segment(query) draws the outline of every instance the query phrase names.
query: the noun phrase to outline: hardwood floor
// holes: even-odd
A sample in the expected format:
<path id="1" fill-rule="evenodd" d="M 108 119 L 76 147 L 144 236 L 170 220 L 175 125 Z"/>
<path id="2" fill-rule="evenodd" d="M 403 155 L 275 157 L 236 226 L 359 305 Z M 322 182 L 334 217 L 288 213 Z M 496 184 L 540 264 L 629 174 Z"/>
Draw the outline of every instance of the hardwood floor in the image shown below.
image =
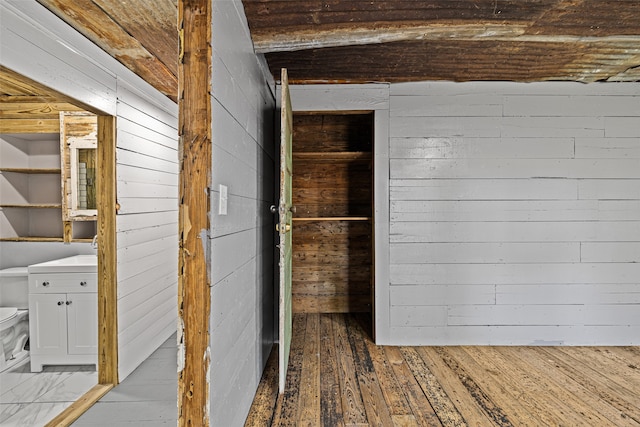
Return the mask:
<path id="1" fill-rule="evenodd" d="M 245 426 L 468 426 L 640 426 L 640 347 L 407 347 L 375 346 L 370 337 L 370 322 L 367 315 L 317 314 L 295 314 L 293 326 L 293 337 L 285 394 L 277 395 L 277 347 L 269 360 Z"/>

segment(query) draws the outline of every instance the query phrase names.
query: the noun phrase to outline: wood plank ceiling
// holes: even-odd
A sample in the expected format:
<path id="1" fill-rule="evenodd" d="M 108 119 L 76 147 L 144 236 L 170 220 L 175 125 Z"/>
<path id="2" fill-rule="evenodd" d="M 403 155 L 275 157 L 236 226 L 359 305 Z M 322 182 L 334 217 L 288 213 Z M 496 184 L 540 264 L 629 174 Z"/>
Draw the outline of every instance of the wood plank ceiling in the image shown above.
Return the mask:
<path id="1" fill-rule="evenodd" d="M 460 81 L 481 80 L 533 81 L 564 80 L 585 82 L 600 81 L 640 81 L 640 1 L 634 0 L 347 0 L 243 0 L 244 7 L 256 51 L 264 54 L 275 77 L 279 76 L 279 67 L 288 67 L 291 81 L 297 83 L 444 80 Z M 178 87 L 177 74 L 178 37 L 176 27 L 178 0 L 37 0 L 169 97 L 176 99 Z"/>

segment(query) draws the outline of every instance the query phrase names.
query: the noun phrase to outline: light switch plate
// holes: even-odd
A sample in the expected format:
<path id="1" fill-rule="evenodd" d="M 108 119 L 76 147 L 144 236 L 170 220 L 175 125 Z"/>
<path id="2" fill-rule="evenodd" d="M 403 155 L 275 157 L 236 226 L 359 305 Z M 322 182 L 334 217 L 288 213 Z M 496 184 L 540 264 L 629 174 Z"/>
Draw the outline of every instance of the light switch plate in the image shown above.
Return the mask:
<path id="1" fill-rule="evenodd" d="M 227 186 L 220 184 L 219 187 L 219 215 L 227 215 L 228 190 Z"/>

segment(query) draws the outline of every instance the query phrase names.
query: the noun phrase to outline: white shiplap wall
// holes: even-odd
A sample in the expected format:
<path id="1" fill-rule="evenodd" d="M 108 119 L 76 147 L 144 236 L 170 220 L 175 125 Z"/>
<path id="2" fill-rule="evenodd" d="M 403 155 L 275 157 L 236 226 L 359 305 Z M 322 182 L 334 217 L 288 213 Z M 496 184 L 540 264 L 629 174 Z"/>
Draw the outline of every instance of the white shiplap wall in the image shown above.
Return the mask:
<path id="1" fill-rule="evenodd" d="M 176 108 L 167 111 L 130 85 L 118 81 L 116 172 L 117 197 L 120 209 L 116 218 L 117 236 L 118 282 L 118 339 L 121 375 L 128 375 L 176 330 L 177 300 L 177 271 L 178 249 L 177 241 L 178 197 L 178 169 Z"/>
<path id="2" fill-rule="evenodd" d="M 117 136 L 116 168 L 117 196 L 121 209 L 116 217 L 117 237 L 119 375 L 122 380 L 176 330 L 177 314 L 177 185 L 178 181 L 177 150 L 177 105 L 74 30 L 34 0 L 6 0 L 0 4 L 0 61 L 2 65 L 105 113 L 116 116 Z"/>
<path id="3" fill-rule="evenodd" d="M 640 344 L 640 84 L 517 83 L 442 83 L 392 84 L 390 104 L 390 343 L 400 344 Z"/>
<path id="4" fill-rule="evenodd" d="M 274 339 L 273 235 L 275 222 L 269 208 L 274 202 L 274 81 L 265 68 L 263 60 L 255 55 L 241 1 L 213 1 L 212 45 L 213 49 L 212 104 L 213 130 L 211 224 L 211 319 L 210 324 L 211 370 L 210 416 L 212 426 L 240 426 L 244 424 Z M 219 185 L 228 186 L 228 215 L 219 215 Z"/>

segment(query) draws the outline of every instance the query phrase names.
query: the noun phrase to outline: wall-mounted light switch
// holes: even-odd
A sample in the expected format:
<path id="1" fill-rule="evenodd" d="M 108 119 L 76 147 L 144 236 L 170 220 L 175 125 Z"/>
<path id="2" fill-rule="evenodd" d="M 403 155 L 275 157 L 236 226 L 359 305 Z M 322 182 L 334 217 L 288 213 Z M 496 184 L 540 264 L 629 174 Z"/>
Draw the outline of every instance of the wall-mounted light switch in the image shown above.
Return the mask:
<path id="1" fill-rule="evenodd" d="M 219 187 L 219 215 L 227 215 L 227 209 L 228 195 L 227 186 L 220 184 Z"/>

